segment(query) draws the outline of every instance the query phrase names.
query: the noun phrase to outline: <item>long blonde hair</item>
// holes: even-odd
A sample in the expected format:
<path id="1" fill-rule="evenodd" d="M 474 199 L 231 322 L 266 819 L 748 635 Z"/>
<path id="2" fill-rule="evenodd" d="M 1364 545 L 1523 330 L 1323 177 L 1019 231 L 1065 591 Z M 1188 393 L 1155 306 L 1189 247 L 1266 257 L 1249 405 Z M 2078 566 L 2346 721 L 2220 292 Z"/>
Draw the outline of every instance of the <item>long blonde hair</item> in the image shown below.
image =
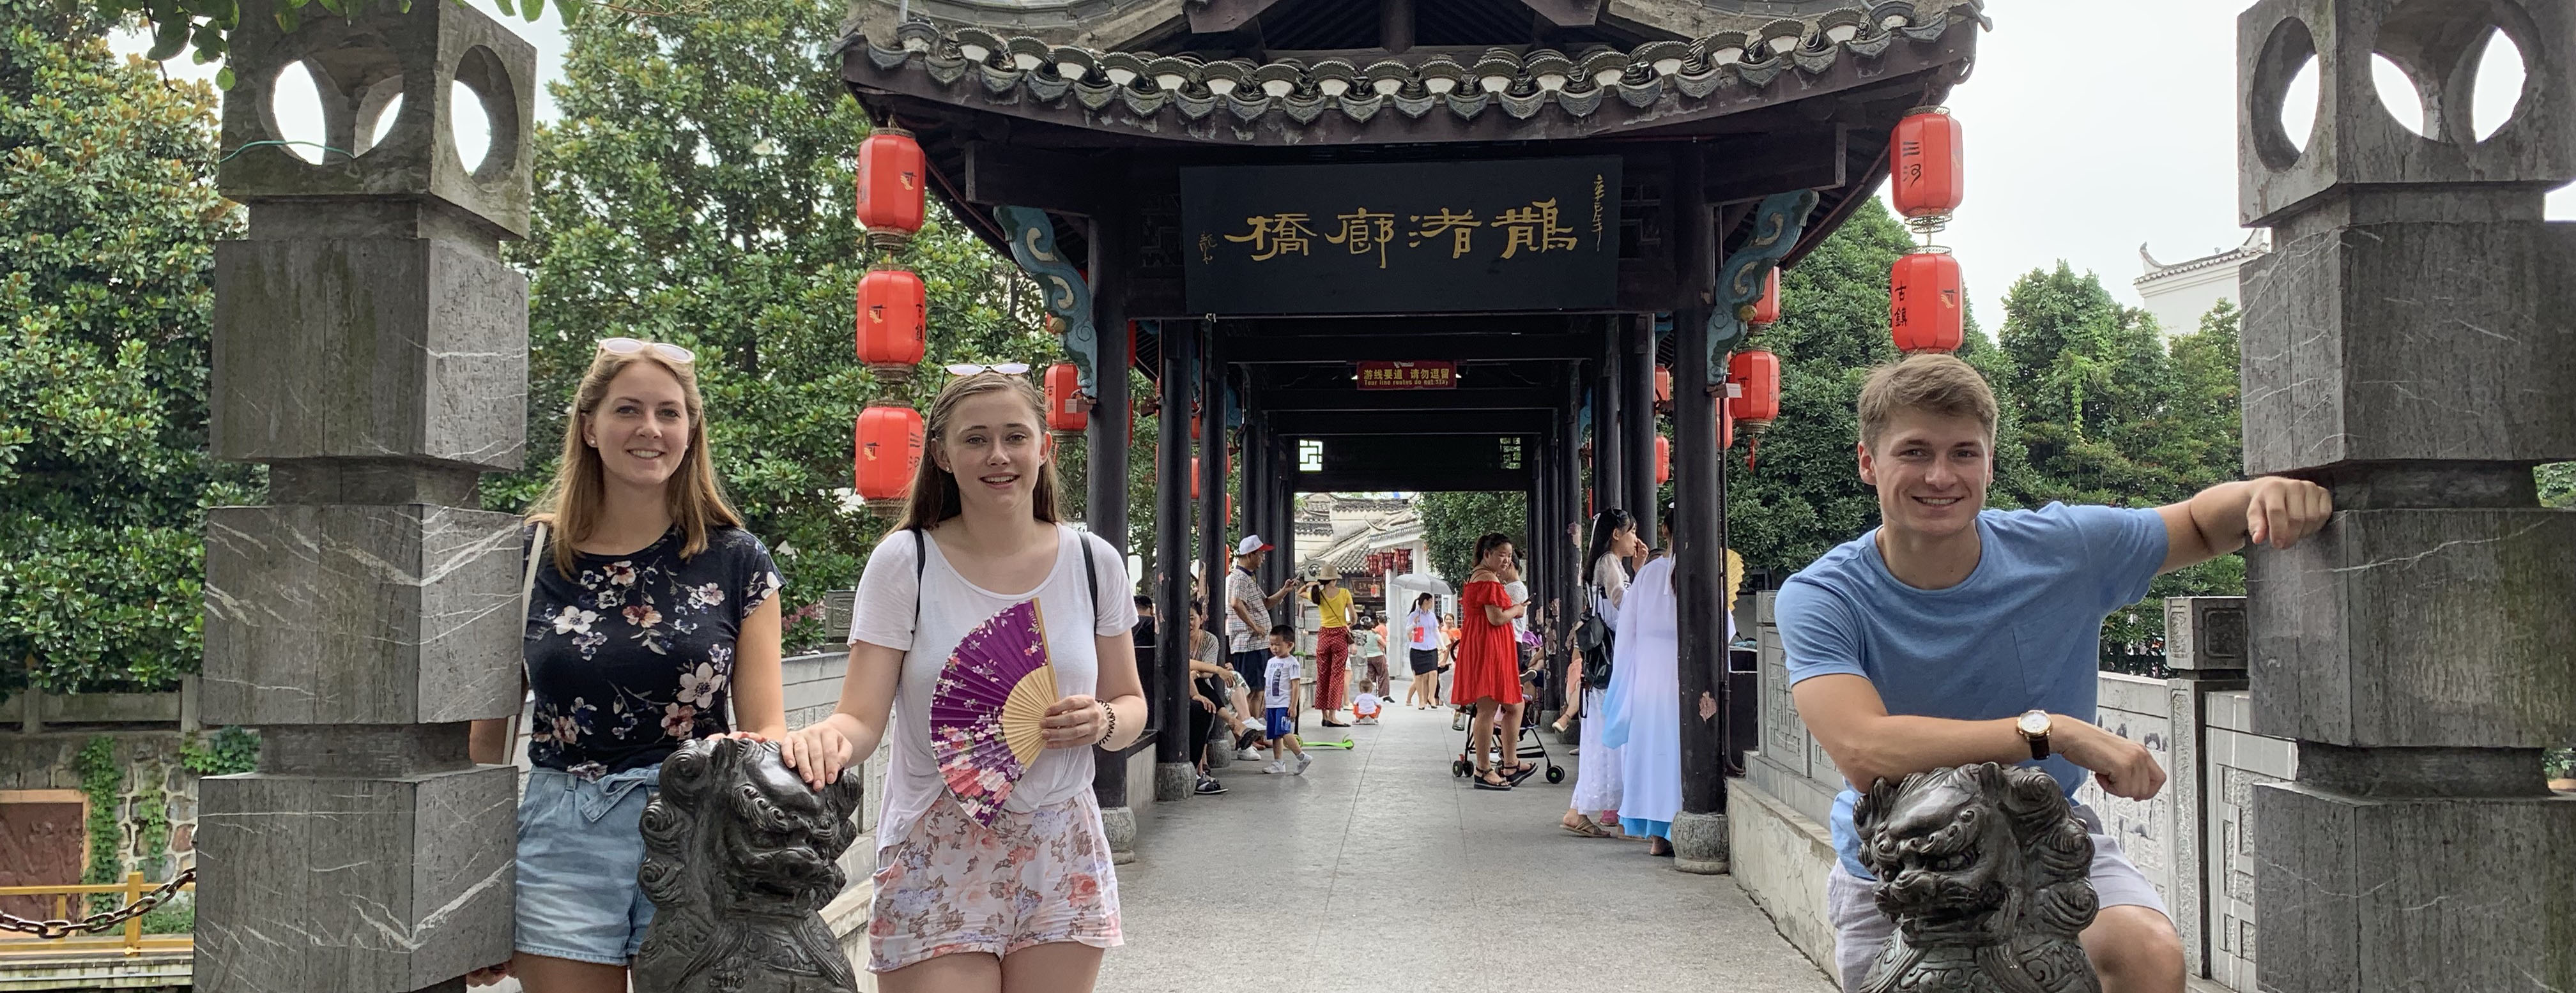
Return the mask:
<path id="1" fill-rule="evenodd" d="M 740 527 L 744 521 L 722 493 L 712 465 L 704 406 L 693 365 L 673 364 L 648 346 L 628 355 L 599 350 L 577 388 L 566 423 L 558 466 L 552 483 L 531 507 L 530 520 L 550 524 L 550 554 L 561 575 L 573 576 L 576 543 L 591 537 L 603 514 L 604 470 L 599 453 L 584 441 L 583 427 L 594 415 L 614 379 L 633 364 L 649 363 L 670 373 L 679 383 L 689 424 L 688 442 L 674 475 L 666 482 L 666 506 L 684 538 L 680 554 L 685 561 L 707 548 L 709 531 L 719 527 Z"/>
<path id="2" fill-rule="evenodd" d="M 991 371 L 950 379 L 935 397 L 925 417 L 925 446 L 898 530 L 930 527 L 962 513 L 961 491 L 952 471 L 940 468 L 930 453 L 942 442 L 957 406 L 969 397 L 999 390 L 1008 391 L 1026 403 L 1032 415 L 1031 430 L 1044 439 L 1045 400 L 1032 384 L 1020 377 Z M 1060 497 L 1052 447 L 1042 441 L 1043 450 L 1032 503 L 1033 518 L 1050 523 L 1060 523 Z"/>

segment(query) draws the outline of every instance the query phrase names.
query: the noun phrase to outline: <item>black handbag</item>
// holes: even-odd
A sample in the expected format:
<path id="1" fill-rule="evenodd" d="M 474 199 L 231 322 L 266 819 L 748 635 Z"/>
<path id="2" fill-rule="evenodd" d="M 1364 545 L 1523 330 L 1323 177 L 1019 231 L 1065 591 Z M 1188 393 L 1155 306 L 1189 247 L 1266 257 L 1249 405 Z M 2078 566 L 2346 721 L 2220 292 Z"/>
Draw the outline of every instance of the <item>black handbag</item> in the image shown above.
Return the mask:
<path id="1" fill-rule="evenodd" d="M 1591 599 L 1587 598 L 1586 606 L 1574 633 L 1574 644 L 1583 657 L 1583 686 L 1592 689 L 1607 689 L 1611 679 L 1614 633 L 1597 613 Z"/>

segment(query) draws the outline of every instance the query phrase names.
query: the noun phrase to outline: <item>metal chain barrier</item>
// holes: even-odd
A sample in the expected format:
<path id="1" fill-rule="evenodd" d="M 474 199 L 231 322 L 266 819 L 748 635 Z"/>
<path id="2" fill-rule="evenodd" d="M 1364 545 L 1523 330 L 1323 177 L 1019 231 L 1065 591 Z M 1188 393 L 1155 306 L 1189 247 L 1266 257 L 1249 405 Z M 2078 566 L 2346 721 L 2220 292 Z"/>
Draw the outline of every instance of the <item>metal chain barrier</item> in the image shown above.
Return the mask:
<path id="1" fill-rule="evenodd" d="M 0 931 L 27 933 L 44 940 L 60 939 L 75 934 L 101 933 L 118 926 L 155 908 L 165 902 L 182 887 L 196 881 L 196 869 L 192 867 L 181 872 L 170 881 L 141 896 L 133 903 L 114 911 L 96 914 L 77 920 L 31 920 L 0 912 Z"/>

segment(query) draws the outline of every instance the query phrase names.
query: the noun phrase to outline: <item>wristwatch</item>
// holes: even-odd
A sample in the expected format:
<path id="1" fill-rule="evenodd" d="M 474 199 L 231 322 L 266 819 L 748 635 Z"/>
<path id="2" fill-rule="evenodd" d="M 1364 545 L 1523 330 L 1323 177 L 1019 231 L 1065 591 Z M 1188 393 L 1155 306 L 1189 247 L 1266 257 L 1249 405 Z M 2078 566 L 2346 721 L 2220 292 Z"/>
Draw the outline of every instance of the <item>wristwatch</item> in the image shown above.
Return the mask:
<path id="1" fill-rule="evenodd" d="M 2045 710 L 2033 709 L 2022 714 L 2017 720 L 2016 730 L 2029 743 L 2033 760 L 2045 759 L 2051 754 L 2050 743 L 2051 718 Z"/>

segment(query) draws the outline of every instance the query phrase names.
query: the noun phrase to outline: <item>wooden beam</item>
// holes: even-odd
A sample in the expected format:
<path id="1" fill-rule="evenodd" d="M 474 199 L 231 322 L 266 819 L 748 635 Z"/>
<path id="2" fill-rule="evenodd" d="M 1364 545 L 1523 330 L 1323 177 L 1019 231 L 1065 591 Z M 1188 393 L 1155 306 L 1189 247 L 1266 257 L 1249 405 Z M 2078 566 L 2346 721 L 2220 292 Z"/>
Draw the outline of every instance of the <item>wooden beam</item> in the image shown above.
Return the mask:
<path id="1" fill-rule="evenodd" d="M 1190 31 L 1195 34 L 1217 34 L 1235 31 L 1254 19 L 1276 4 L 1280 0 L 1202 0 L 1191 5 L 1187 16 Z"/>
<path id="2" fill-rule="evenodd" d="M 1522 4 L 1530 9 L 1549 24 L 1557 28 L 1592 27 L 1598 22 L 1604 0 L 1519 0 Z"/>
<path id="3" fill-rule="evenodd" d="M 1434 410 L 1396 415 L 1385 412 L 1320 411 L 1279 413 L 1272 416 L 1274 429 L 1279 436 L 1297 438 L 1333 435 L 1536 435 L 1546 430 L 1551 422 L 1550 414 L 1541 410 L 1469 411 Z"/>
<path id="4" fill-rule="evenodd" d="M 1103 202 L 1122 186 L 1122 173 L 1111 163 L 1087 157 L 979 141 L 965 143 L 962 198 L 974 204 L 1024 206 L 1077 216 L 1101 216 Z"/>
<path id="5" fill-rule="evenodd" d="M 1706 155 L 1708 181 L 1705 187 L 1707 202 L 1720 205 L 1756 200 L 1773 194 L 1804 189 L 1838 189 L 1846 183 L 1850 128 L 1838 126 L 1809 132 L 1766 136 L 1759 142 L 1713 142 Z"/>
<path id="6" fill-rule="evenodd" d="M 1558 400 L 1549 390 L 1529 388 L 1508 388 L 1429 390 L 1364 390 L 1354 389 L 1259 389 L 1261 408 L 1274 413 L 1313 411 L 1493 411 L 1554 409 Z"/>
<path id="7" fill-rule="evenodd" d="M 1274 336 L 1227 338 L 1227 361 L 1250 364 L 1301 363 L 1368 360 L 1383 361 L 1497 360 L 1568 361 L 1590 358 L 1599 348 L 1591 338 L 1579 335 L 1494 334 L 1467 341 L 1449 334 L 1417 334 L 1405 327 L 1372 334 Z"/>
<path id="8" fill-rule="evenodd" d="M 1300 472 L 1289 472 L 1281 482 L 1294 493 L 1327 492 L 1465 492 L 1518 491 L 1527 489 L 1535 473 L 1535 467 L 1518 471 L 1491 470 L 1469 473 L 1445 472 L 1430 474 L 1400 470 Z"/>

